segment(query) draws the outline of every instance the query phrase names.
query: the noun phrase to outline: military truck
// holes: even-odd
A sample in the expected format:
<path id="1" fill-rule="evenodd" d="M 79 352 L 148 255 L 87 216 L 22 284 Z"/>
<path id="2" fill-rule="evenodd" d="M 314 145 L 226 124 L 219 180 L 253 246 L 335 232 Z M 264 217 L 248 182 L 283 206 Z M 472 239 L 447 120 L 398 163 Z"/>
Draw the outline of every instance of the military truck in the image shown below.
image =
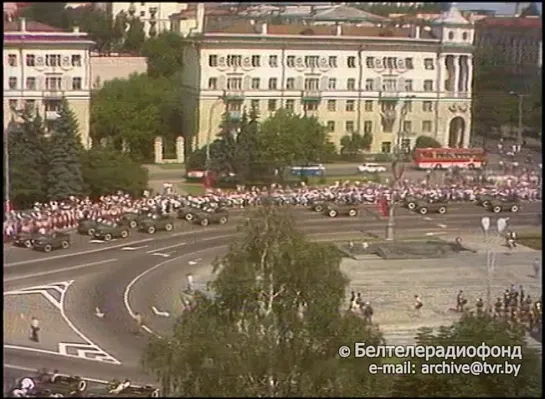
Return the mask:
<path id="1" fill-rule="evenodd" d="M 156 214 L 152 216 L 141 220 L 140 219 L 138 226 L 139 231 L 147 232 L 149 234 L 155 234 L 159 230 L 163 230 L 169 232 L 173 230 L 174 226 L 174 221 L 169 215 L 165 214 Z"/>
<path id="2" fill-rule="evenodd" d="M 504 200 L 494 200 L 489 203 L 486 209 L 494 213 L 509 212 L 515 213 L 520 210 L 520 206 L 518 201 L 514 199 L 506 199 Z"/>
<path id="3" fill-rule="evenodd" d="M 32 248 L 33 242 L 36 238 L 40 238 L 41 234 L 34 232 L 19 232 L 14 238 L 13 245 L 21 247 Z"/>
<path id="4" fill-rule="evenodd" d="M 33 243 L 33 249 L 42 251 L 46 252 L 50 252 L 54 249 L 68 249 L 71 244 L 71 238 L 69 234 L 63 233 L 53 233 L 51 234 L 43 235 L 35 239 Z"/>
<path id="5" fill-rule="evenodd" d="M 128 224 L 122 223 L 105 223 L 98 226 L 94 234 L 94 237 L 101 240 L 108 241 L 112 240 L 112 238 L 127 238 L 129 235 L 129 228 Z"/>
<path id="6" fill-rule="evenodd" d="M 148 212 L 144 212 L 143 211 L 139 212 L 127 212 L 122 214 L 120 219 L 121 223 L 123 223 L 127 225 L 132 229 L 136 228 L 138 225 L 139 221 L 148 217 Z"/>
<path id="7" fill-rule="evenodd" d="M 78 222 L 78 226 L 77 230 L 79 234 L 93 236 L 95 232 L 96 228 L 99 224 L 99 222 L 95 220 L 91 219 L 83 219 Z"/>
<path id="8" fill-rule="evenodd" d="M 425 215 L 431 212 L 434 213 L 445 214 L 447 211 L 447 204 L 442 201 L 417 201 L 415 210 L 421 215 Z"/>
<path id="9" fill-rule="evenodd" d="M 184 219 L 188 221 L 192 221 L 196 213 L 203 211 L 202 210 L 202 209 L 190 206 L 185 206 L 181 208 L 178 211 L 177 215 L 178 219 Z"/>
<path id="10" fill-rule="evenodd" d="M 339 216 L 345 216 L 354 217 L 359 214 L 359 210 L 356 205 L 348 204 L 344 204 L 334 203 L 336 204 L 331 204 L 327 206 L 324 210 L 324 214 L 332 218 Z"/>
<path id="11" fill-rule="evenodd" d="M 220 224 L 222 225 L 228 223 L 228 214 L 226 210 L 220 209 L 212 209 L 210 210 L 204 210 L 196 213 L 193 219 L 193 223 L 198 224 L 202 226 L 207 226 L 210 224 Z"/>

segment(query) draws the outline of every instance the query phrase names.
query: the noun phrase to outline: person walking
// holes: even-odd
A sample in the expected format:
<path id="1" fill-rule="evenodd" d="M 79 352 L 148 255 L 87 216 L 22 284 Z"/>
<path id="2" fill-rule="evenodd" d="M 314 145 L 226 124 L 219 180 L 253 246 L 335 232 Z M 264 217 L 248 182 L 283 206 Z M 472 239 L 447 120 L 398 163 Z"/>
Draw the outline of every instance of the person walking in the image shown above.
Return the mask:
<path id="1" fill-rule="evenodd" d="M 40 330 L 39 324 L 39 320 L 35 317 L 33 316 L 31 319 L 31 325 L 30 323 L 31 333 L 31 340 L 35 342 L 39 342 L 39 337 L 38 333 Z"/>
<path id="2" fill-rule="evenodd" d="M 535 278 L 539 278 L 540 270 L 541 267 L 541 263 L 538 258 L 535 258 L 533 262 L 534 279 Z"/>
<path id="3" fill-rule="evenodd" d="M 415 316 L 420 316 L 420 310 L 423 306 L 423 303 L 419 295 L 415 295 L 414 298 L 415 303 L 414 301 Z"/>
<path id="4" fill-rule="evenodd" d="M 141 334 L 141 330 L 143 326 L 143 319 L 142 315 L 137 312 L 136 312 L 134 316 L 134 319 L 136 323 L 136 329 L 135 333 L 136 335 L 140 335 Z"/>

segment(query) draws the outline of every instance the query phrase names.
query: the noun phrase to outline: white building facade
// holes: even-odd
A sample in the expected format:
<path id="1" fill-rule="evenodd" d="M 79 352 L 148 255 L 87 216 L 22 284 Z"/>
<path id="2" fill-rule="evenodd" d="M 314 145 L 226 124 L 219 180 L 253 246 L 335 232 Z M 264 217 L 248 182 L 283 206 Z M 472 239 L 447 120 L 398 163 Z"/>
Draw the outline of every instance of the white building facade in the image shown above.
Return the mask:
<path id="1" fill-rule="evenodd" d="M 186 49 L 186 60 L 184 88 L 186 92 L 187 126 L 196 136 L 196 146 L 200 147 L 215 139 L 222 114 L 227 110 L 232 118 L 237 119 L 245 109 L 256 107 L 264 119 L 281 107 L 316 117 L 326 126 L 333 142 L 338 146 L 342 137 L 351 133 L 370 134 L 373 138 L 371 152 L 389 152 L 413 147 L 417 136 L 427 135 L 450 147 L 467 147 L 470 139 L 471 123 L 471 91 L 473 71 L 472 60 L 474 27 L 452 8 L 427 29 L 415 27 L 408 29 L 349 25 L 321 26 L 276 25 L 256 22 L 225 24 L 226 28 L 215 28 L 202 17 L 197 30 L 203 35 Z"/>
<path id="2" fill-rule="evenodd" d="M 16 119 L 18 112 L 29 106 L 39 111 L 48 126 L 57 118 L 62 99 L 66 99 L 78 120 L 80 137 L 84 146 L 88 148 L 92 145 L 89 138 L 91 77 L 90 64 L 90 48 L 94 43 L 87 38 L 87 34 L 76 29 L 72 32 L 63 32 L 45 25 L 20 19 L 21 21 L 5 23 L 4 28 L 4 128 L 12 119 Z"/>

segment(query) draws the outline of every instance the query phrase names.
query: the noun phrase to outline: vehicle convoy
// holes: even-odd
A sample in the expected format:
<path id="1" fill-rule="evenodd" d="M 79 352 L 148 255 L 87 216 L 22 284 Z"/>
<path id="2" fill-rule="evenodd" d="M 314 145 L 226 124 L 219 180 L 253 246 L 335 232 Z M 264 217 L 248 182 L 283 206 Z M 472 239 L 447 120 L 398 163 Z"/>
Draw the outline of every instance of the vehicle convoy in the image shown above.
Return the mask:
<path id="1" fill-rule="evenodd" d="M 375 163 L 364 163 L 358 166 L 358 172 L 363 173 L 377 173 L 386 172 L 386 167 L 382 165 Z"/>
<path id="2" fill-rule="evenodd" d="M 155 214 L 150 217 L 148 217 L 139 221 L 138 228 L 139 231 L 147 232 L 149 234 L 155 234 L 159 230 L 163 230 L 169 232 L 173 230 L 174 225 L 174 221 L 169 215 L 165 214 Z"/>
<path id="3" fill-rule="evenodd" d="M 40 237 L 42 235 L 41 234 L 34 232 L 35 233 L 25 232 L 19 232 L 15 237 L 13 243 L 16 246 L 30 248 L 32 248 L 34 240 Z"/>
<path id="4" fill-rule="evenodd" d="M 189 206 L 185 206 L 179 209 L 177 215 L 178 219 L 184 219 L 188 221 L 192 221 L 196 213 L 197 213 L 203 210 L 202 209 L 194 207 Z"/>
<path id="5" fill-rule="evenodd" d="M 490 201 L 486 209 L 494 213 L 509 212 L 515 213 L 520 210 L 520 206 L 519 201 L 512 199 L 505 199 L 503 200 L 494 200 Z"/>
<path id="6" fill-rule="evenodd" d="M 137 227 L 139 221 L 148 217 L 149 212 L 145 212 L 141 211 L 142 212 L 127 212 L 123 214 L 122 214 L 120 219 L 121 223 L 127 224 L 131 229 L 133 229 Z"/>
<path id="7" fill-rule="evenodd" d="M 50 252 L 54 249 L 68 249 L 71 244 L 71 238 L 69 234 L 63 233 L 53 233 L 49 234 L 43 235 L 37 238 L 33 242 L 33 249 L 42 251 L 46 252 Z"/>
<path id="8" fill-rule="evenodd" d="M 420 214 L 423 215 L 429 214 L 427 213 L 433 212 L 441 214 L 445 214 L 447 211 L 447 203 L 443 201 L 417 201 L 415 210 Z"/>
<path id="9" fill-rule="evenodd" d="M 109 222 L 98 225 L 96 229 L 94 235 L 95 238 L 100 240 L 109 241 L 115 238 L 127 238 L 129 235 L 129 228 L 128 224 L 122 224 Z"/>
<path id="10" fill-rule="evenodd" d="M 198 224 L 202 226 L 207 226 L 210 224 L 220 224 L 222 225 L 228 223 L 228 212 L 222 209 L 210 209 L 208 210 L 202 210 L 194 215 L 193 223 Z"/>
<path id="11" fill-rule="evenodd" d="M 334 203 L 336 204 L 331 204 L 327 206 L 324 210 L 324 214 L 332 218 L 339 216 L 345 216 L 354 217 L 358 215 L 359 211 L 358 207 L 356 205 L 348 204 L 344 204 Z"/>
<path id="12" fill-rule="evenodd" d="M 78 222 L 78 226 L 77 230 L 79 234 L 93 236 L 96 228 L 98 226 L 99 222 L 95 220 L 91 219 L 83 219 Z"/>

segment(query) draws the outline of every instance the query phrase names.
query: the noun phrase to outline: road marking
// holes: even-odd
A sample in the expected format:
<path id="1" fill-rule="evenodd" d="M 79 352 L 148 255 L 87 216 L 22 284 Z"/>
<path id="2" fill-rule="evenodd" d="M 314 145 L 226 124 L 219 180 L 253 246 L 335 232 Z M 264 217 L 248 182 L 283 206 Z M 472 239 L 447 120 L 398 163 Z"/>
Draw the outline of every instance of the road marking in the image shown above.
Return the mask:
<path id="1" fill-rule="evenodd" d="M 122 251 L 132 251 L 148 247 L 148 245 L 143 245 L 145 246 L 131 247 L 129 246 L 121 248 Z"/>
<path id="2" fill-rule="evenodd" d="M 425 218 L 424 216 L 424 220 L 430 221 L 434 219 L 431 218 L 426 216 Z"/>
<path id="3" fill-rule="evenodd" d="M 165 253 L 153 253 L 152 255 L 164 257 L 170 257 L 170 255 Z"/>
<path id="4" fill-rule="evenodd" d="M 162 251 L 163 250 L 173 248 L 180 246 L 183 246 L 187 244 L 184 242 L 182 243 L 180 243 L 165 247 L 152 250 L 145 252 L 149 254 Z"/>
<path id="5" fill-rule="evenodd" d="M 203 252 L 216 250 L 220 248 L 227 248 L 229 245 L 221 245 L 195 251 L 190 254 L 186 254 L 178 256 L 172 259 L 166 260 L 146 270 L 138 275 L 129 282 L 124 291 L 123 300 L 125 307 L 131 318 L 135 319 L 135 313 L 130 305 L 129 298 L 130 292 L 133 286 L 143 277 L 149 273 L 169 263 L 187 256 L 192 255 Z M 162 337 L 153 331 L 147 326 L 143 325 L 142 329 L 151 334 L 160 338 Z"/>
<path id="6" fill-rule="evenodd" d="M 152 310 L 155 315 L 163 317 L 170 317 L 170 313 L 166 311 L 159 311 L 155 306 L 151 306 Z"/>
<path id="7" fill-rule="evenodd" d="M 443 224 L 437 224 L 438 227 L 443 228 L 447 228 L 447 225 Z"/>
<path id="8" fill-rule="evenodd" d="M 433 236 L 437 234 L 433 232 L 429 232 L 424 234 L 427 236 Z"/>
<path id="9" fill-rule="evenodd" d="M 105 240 L 101 240 L 95 239 L 96 240 L 91 240 L 88 242 L 93 243 L 103 244 L 107 242 Z"/>
<path id="10" fill-rule="evenodd" d="M 36 273 L 10 278 L 4 279 L 4 282 L 11 282 L 25 279 L 30 278 L 37 277 L 69 271 L 95 266 L 116 261 L 119 259 L 115 258 L 94 262 L 74 266 L 43 272 Z M 4 295 L 9 294 L 8 292 Z"/>

